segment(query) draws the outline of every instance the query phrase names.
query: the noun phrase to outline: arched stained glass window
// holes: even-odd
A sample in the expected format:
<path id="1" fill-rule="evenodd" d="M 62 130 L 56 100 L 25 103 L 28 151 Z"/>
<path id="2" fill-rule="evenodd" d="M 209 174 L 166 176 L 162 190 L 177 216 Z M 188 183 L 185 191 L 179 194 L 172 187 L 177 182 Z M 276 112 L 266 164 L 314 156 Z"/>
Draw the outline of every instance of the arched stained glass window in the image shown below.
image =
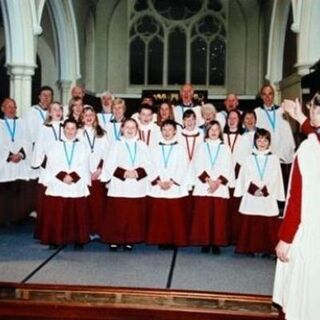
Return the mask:
<path id="1" fill-rule="evenodd" d="M 187 82 L 208 87 L 213 86 L 221 86 L 225 85 L 226 41 L 227 34 L 226 29 L 226 10 L 224 6 L 225 2 L 217 0 L 134 0 L 130 8 L 129 38 L 130 80 L 130 85 L 156 85 L 163 86 L 180 85 Z"/>

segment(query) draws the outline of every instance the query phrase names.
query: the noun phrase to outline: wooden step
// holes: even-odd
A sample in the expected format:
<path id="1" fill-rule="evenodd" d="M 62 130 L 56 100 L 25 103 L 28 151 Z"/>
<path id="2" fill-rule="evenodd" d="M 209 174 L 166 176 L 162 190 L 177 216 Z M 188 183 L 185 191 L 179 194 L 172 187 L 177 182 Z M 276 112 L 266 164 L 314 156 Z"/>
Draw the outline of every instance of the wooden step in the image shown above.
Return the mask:
<path id="1" fill-rule="evenodd" d="M 36 320 L 71 319 L 98 320 L 102 319 L 111 320 L 212 320 L 240 319 L 280 319 L 279 313 L 272 305 L 270 296 L 204 292 L 176 290 L 110 287 L 39 284 L 0 283 L 0 319 L 17 319 L 21 320 L 28 319 Z"/>

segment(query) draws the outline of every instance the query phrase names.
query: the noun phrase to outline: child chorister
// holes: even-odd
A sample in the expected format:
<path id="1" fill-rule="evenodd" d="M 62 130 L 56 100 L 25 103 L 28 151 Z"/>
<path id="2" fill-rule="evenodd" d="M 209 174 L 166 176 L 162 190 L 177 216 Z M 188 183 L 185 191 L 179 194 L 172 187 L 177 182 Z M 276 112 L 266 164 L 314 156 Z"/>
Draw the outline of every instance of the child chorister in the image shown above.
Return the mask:
<path id="1" fill-rule="evenodd" d="M 79 131 L 79 139 L 83 141 L 87 148 L 89 155 L 89 160 L 91 180 L 91 184 L 89 188 L 90 192 L 88 199 L 88 204 L 90 224 L 90 237 L 92 240 L 100 237 L 101 229 L 104 219 L 106 203 L 106 195 L 107 191 L 105 183 L 101 182 L 101 175 L 103 163 L 109 152 L 109 145 L 106 132 L 99 126 L 97 115 L 92 106 L 85 105 L 83 113 L 81 117 L 83 127 Z"/>
<path id="2" fill-rule="evenodd" d="M 39 175 L 37 192 L 36 207 L 37 216 L 36 225 L 34 236 L 37 238 L 39 223 L 40 225 L 42 206 L 43 196 L 47 187 L 44 185 L 45 175 L 46 175 L 45 171 L 47 158 L 47 154 L 54 144 L 61 139 L 62 135 L 62 129 L 63 107 L 59 102 L 54 102 L 49 105 L 47 118 L 44 124 L 40 128 L 37 139 L 36 139 L 32 156 L 32 160 L 31 164 L 32 168 L 40 168 L 40 175 Z"/>
<path id="3" fill-rule="evenodd" d="M 3 102 L 1 107 L 4 114 L 4 118 L 0 120 L 1 159 L 0 164 L 0 225 L 9 222 L 19 222 L 25 218 L 30 212 L 30 204 L 26 192 L 29 188 L 28 183 L 30 172 L 30 165 L 31 145 L 26 124 L 24 120 L 16 117 L 17 106 L 14 99 L 6 98 Z"/>
<path id="4" fill-rule="evenodd" d="M 193 217 L 190 234 L 190 245 L 202 245 L 202 252 L 209 252 L 211 246 L 213 254 L 219 254 L 220 250 L 219 246 L 228 244 L 229 239 L 228 234 L 228 208 L 229 188 L 234 182 L 234 178 L 233 161 L 229 147 L 223 144 L 221 127 L 218 121 L 213 121 L 208 124 L 205 138 L 205 142 L 200 145 L 193 159 L 193 163 L 195 178 L 195 186 L 193 194 L 194 202 Z"/>
<path id="5" fill-rule="evenodd" d="M 226 125 L 224 129 L 223 139 L 225 144 L 230 148 L 232 155 L 235 175 L 235 179 L 237 179 L 240 168 L 242 164 L 248 155 L 250 155 L 252 149 L 252 145 L 250 139 L 246 136 L 243 135 L 243 130 L 241 120 L 241 113 L 237 110 L 233 110 L 228 113 L 226 121 Z M 234 192 L 235 185 L 229 184 L 230 192 L 230 197 L 228 206 L 229 222 L 229 228 L 230 244 L 235 244 L 239 231 L 239 216 L 238 211 L 240 203 L 240 199 L 233 196 Z"/>
<path id="6" fill-rule="evenodd" d="M 139 109 L 138 117 L 139 135 L 140 140 L 141 140 L 146 143 L 146 145 L 150 147 L 154 147 L 159 141 L 161 135 L 159 127 L 153 120 L 153 110 L 151 106 L 147 104 L 142 104 Z"/>
<path id="7" fill-rule="evenodd" d="M 264 129 L 257 129 L 254 138 L 255 148 L 253 152 L 245 161 L 241 167 L 235 190 L 235 196 L 242 197 L 239 210 L 240 214 L 240 228 L 235 250 L 237 253 L 256 254 L 254 253 L 273 254 L 278 239 L 277 235 L 280 224 L 278 217 L 279 211 L 277 201 L 284 201 L 284 192 L 280 162 L 278 157 L 270 152 L 271 133 Z"/>
<path id="8" fill-rule="evenodd" d="M 46 177 L 44 183 L 47 187 L 43 201 L 41 216 L 41 221 L 38 235 L 42 244 L 47 244 L 54 249 L 57 245 L 70 244 L 75 244 L 75 248 L 81 248 L 89 239 L 89 228 L 87 204 L 87 197 L 89 193 L 88 185 L 90 184 L 89 169 L 89 155 L 86 146 L 76 137 L 77 133 L 77 122 L 73 119 L 66 119 L 63 125 L 63 136 L 61 141 L 57 141 L 47 153 Z"/>
<path id="9" fill-rule="evenodd" d="M 119 245 L 124 246 L 124 250 L 132 250 L 133 244 L 140 243 L 145 241 L 146 224 L 146 204 L 145 204 L 148 186 L 148 182 L 147 177 L 149 173 L 150 161 L 149 150 L 145 143 L 138 139 L 138 126 L 136 121 L 132 119 L 127 119 L 122 124 L 121 129 L 122 135 L 119 141 L 114 142 L 110 150 L 110 152 L 104 164 L 102 178 L 103 181 L 110 181 L 108 191 L 108 201 L 102 235 L 103 240 L 109 243 L 111 252 L 117 250 Z"/>
<path id="10" fill-rule="evenodd" d="M 161 126 L 162 138 L 157 146 L 151 150 L 152 158 L 152 179 L 151 188 L 149 192 L 148 211 L 148 223 L 147 244 L 155 244 L 163 246 L 183 246 L 187 245 L 187 241 L 188 213 L 186 209 L 188 191 L 187 188 L 186 173 L 188 165 L 188 161 L 182 146 L 177 143 L 176 134 L 176 125 L 174 121 L 170 120 L 165 120 Z"/>

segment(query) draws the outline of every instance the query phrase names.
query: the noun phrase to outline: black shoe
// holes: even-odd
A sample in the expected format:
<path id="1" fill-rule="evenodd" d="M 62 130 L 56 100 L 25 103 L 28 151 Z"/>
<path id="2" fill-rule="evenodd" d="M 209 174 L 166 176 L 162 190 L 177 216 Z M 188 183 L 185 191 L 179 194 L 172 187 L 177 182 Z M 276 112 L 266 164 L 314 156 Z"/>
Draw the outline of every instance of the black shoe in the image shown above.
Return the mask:
<path id="1" fill-rule="evenodd" d="M 85 245 L 77 243 L 75 244 L 74 245 L 74 250 L 79 251 L 83 250 L 84 246 Z"/>
<path id="2" fill-rule="evenodd" d="M 213 247 L 212 245 L 212 254 L 216 255 L 220 255 L 221 253 L 221 251 L 219 247 L 214 245 Z"/>
<path id="3" fill-rule="evenodd" d="M 116 252 L 118 249 L 118 245 L 114 244 L 110 244 L 109 247 L 109 251 Z"/>
<path id="4" fill-rule="evenodd" d="M 50 244 L 49 246 L 49 250 L 56 250 L 60 247 L 59 246 L 54 244 Z"/>
<path id="5" fill-rule="evenodd" d="M 209 253 L 210 251 L 210 246 L 203 246 L 201 249 L 201 253 Z"/>
<path id="6" fill-rule="evenodd" d="M 133 247 L 133 245 L 126 245 L 123 247 L 124 251 L 132 251 Z"/>

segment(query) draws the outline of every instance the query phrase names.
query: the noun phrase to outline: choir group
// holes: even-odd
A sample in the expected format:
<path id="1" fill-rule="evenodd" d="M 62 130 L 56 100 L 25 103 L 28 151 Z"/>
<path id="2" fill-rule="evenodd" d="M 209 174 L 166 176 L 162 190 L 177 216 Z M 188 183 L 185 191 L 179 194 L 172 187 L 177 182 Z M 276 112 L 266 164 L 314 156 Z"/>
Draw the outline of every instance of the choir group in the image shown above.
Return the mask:
<path id="1" fill-rule="evenodd" d="M 110 250 L 115 251 L 120 247 L 130 251 L 135 243 L 157 245 L 163 249 L 179 246 L 200 246 L 202 252 L 220 253 L 220 246 L 234 245 L 237 253 L 250 254 L 273 254 L 277 243 L 280 224 L 278 204 L 285 199 L 286 173 L 293 159 L 295 145 L 291 128 L 283 113 L 283 109 L 275 105 L 273 87 L 266 85 L 261 90 L 262 106 L 242 113 L 238 106 L 239 102 L 235 94 L 229 94 L 224 102 L 225 110 L 218 112 L 211 103 L 196 105 L 193 100 L 193 87 L 187 83 L 180 89 L 181 103 L 175 106 L 164 100 L 155 110 L 150 99 L 143 100 L 137 113 L 125 119 L 126 107 L 124 99 L 115 98 L 108 91 L 101 96 L 102 110 L 97 114 L 92 106 L 83 103 L 84 92 L 81 87 L 74 87 L 69 105 L 64 107 L 58 102 L 53 102 L 53 91 L 49 86 L 42 87 L 39 93 L 39 104 L 31 107 L 18 119 L 16 102 L 8 97 L 1 104 L 3 115 L 0 124 L 0 223 L 18 222 L 35 209 L 37 215 L 34 236 L 52 249 L 65 244 L 73 244 L 79 249 L 90 240 L 99 239 L 109 245 Z"/>

